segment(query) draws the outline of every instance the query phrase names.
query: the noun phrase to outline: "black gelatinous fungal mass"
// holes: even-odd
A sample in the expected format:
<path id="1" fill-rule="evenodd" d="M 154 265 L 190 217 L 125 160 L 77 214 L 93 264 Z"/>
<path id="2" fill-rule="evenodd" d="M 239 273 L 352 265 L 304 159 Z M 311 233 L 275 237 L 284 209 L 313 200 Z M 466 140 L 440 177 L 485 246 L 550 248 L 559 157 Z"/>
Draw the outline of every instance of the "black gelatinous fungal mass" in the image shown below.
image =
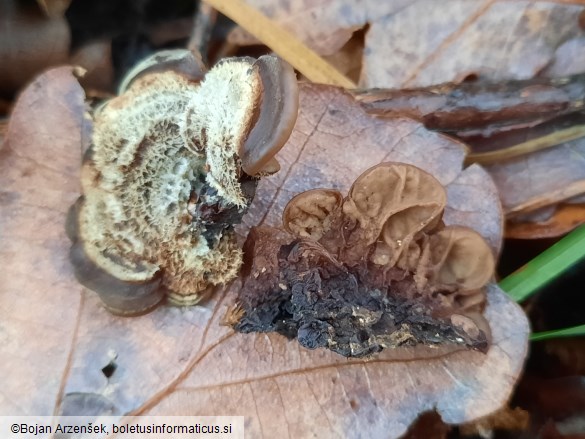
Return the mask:
<path id="1" fill-rule="evenodd" d="M 484 286 L 492 276 L 494 265 L 493 257 L 486 243 L 476 232 L 463 227 L 443 225 L 441 218 L 446 198 L 442 187 L 432 176 L 410 165 L 387 163 L 370 169 L 359 177 L 346 198 L 331 190 L 313 190 L 298 195 L 290 201 L 283 215 L 285 231 L 269 227 L 252 228 L 245 245 L 243 274 L 246 279 L 234 306 L 225 318 L 238 332 L 276 332 L 296 340 L 308 349 L 324 347 L 347 357 L 364 357 L 388 348 L 401 346 L 455 344 L 482 351 L 489 348 L 489 327 L 481 312 L 485 302 Z"/>

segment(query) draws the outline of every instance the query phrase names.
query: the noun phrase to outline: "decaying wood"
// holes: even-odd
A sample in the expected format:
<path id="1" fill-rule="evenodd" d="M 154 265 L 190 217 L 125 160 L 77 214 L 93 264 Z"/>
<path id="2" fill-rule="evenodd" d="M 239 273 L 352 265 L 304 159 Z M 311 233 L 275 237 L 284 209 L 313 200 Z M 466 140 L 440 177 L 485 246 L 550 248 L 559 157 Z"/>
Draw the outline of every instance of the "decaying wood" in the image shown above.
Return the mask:
<path id="1" fill-rule="evenodd" d="M 479 82 L 449 83 L 424 88 L 396 90 L 377 89 L 357 91 L 353 94 L 368 113 L 384 116 L 408 116 L 423 122 L 428 129 L 467 134 L 489 133 L 496 131 L 534 125 L 559 116 L 584 109 L 585 83 L 585 73 L 559 78 L 540 78 L 492 83 Z"/>

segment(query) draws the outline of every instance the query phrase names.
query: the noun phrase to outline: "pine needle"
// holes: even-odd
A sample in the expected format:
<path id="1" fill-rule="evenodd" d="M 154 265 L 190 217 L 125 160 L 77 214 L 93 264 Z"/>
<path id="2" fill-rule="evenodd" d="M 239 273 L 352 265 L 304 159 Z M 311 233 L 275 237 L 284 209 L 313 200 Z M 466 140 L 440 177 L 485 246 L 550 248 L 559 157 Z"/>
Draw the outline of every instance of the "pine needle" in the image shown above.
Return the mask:
<path id="1" fill-rule="evenodd" d="M 582 225 L 563 238 L 524 266 L 501 281 L 498 285 L 511 296 L 515 301 L 520 302 L 526 299 L 534 294 L 542 288 L 585 257 L 585 225 Z"/>
<path id="2" fill-rule="evenodd" d="M 208 4 L 234 21 L 285 60 L 312 82 L 339 86 L 349 89 L 357 88 L 356 84 L 337 70 L 294 36 L 261 13 L 241 0 L 203 0 Z"/>
<path id="3" fill-rule="evenodd" d="M 557 330 L 546 331 L 537 333 L 533 333 L 530 337 L 531 341 L 538 341 L 556 338 L 563 337 L 585 336 L 585 325 L 581 325 Z"/>
<path id="4" fill-rule="evenodd" d="M 476 163 L 484 165 L 496 163 L 504 161 L 524 155 L 553 147 L 585 136 L 585 125 L 576 125 L 565 129 L 558 130 L 550 134 L 546 135 L 499 150 L 482 153 L 471 153 L 466 158 L 466 164 Z"/>

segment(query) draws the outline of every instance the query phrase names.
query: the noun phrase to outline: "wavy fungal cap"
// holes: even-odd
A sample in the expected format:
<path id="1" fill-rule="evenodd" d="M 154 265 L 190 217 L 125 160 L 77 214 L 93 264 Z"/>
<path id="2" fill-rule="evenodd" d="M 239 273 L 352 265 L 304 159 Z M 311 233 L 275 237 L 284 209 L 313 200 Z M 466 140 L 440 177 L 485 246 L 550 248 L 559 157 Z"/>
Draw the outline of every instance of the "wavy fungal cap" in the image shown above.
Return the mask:
<path id="1" fill-rule="evenodd" d="M 257 61 L 248 57 L 225 60 L 209 71 L 201 82 L 183 71 L 153 69 L 150 61 L 143 73 L 134 70 L 126 92 L 110 101 L 96 114 L 91 148 L 82 167 L 82 200 L 76 210 L 72 237 L 75 243 L 81 243 L 82 257 L 72 257 L 79 281 L 98 292 L 111 310 L 121 314 L 140 312 L 152 305 L 152 299 L 144 300 L 134 297 L 131 290 L 112 304 L 100 290 L 109 290 L 95 279 L 109 278 L 112 283 L 121 282 L 144 291 L 144 285 L 156 281 L 176 303 L 195 304 L 210 286 L 227 282 L 235 277 L 241 264 L 241 250 L 237 247 L 233 234 L 233 225 L 239 222 L 253 198 L 257 181 L 256 174 L 250 176 L 242 168 L 240 153 L 258 147 L 244 144 L 251 130 L 261 120 L 261 107 L 272 100 L 285 101 L 293 100 L 294 120 L 292 114 L 270 115 L 279 124 L 280 145 L 272 145 L 266 154 L 256 153 L 262 161 L 269 162 L 283 144 L 281 132 L 290 130 L 296 119 L 297 95 L 289 92 L 274 96 L 266 93 L 266 74 L 272 81 L 281 80 L 264 71 L 267 61 L 294 79 L 291 67 L 274 57 L 263 57 Z M 296 80 L 288 86 L 290 90 L 296 90 Z"/>
<path id="2" fill-rule="evenodd" d="M 283 223 L 286 230 L 302 238 L 308 237 L 320 243 L 345 264 L 354 266 L 367 261 L 372 269 L 396 269 L 412 273 L 417 290 L 422 294 L 443 293 L 451 303 L 457 299 L 461 309 L 476 309 L 486 301 L 482 289 L 493 276 L 495 261 L 487 242 L 474 230 L 460 226 L 445 226 L 441 220 L 447 201 L 446 192 L 438 180 L 426 172 L 412 165 L 388 162 L 370 168 L 356 179 L 345 199 L 337 190 L 321 189 L 304 192 L 291 199 L 283 214 Z M 472 304 L 469 296 L 477 296 Z"/>

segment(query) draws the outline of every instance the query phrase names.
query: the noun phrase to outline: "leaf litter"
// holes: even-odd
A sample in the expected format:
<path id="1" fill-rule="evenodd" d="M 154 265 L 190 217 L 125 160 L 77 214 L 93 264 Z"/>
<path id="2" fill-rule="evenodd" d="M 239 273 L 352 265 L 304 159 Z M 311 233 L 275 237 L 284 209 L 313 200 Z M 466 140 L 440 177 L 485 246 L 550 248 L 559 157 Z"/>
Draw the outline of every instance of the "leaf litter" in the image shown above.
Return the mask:
<path id="1" fill-rule="evenodd" d="M 521 309 L 493 284 L 489 285 L 486 317 L 492 328 L 493 345 L 487 354 L 471 351 L 447 352 L 408 349 L 385 352 L 370 361 L 346 359 L 325 350 L 305 351 L 276 335 L 239 336 L 220 323 L 242 283 L 238 279 L 201 307 L 186 308 L 162 307 L 145 316 L 127 319 L 113 316 L 100 306 L 97 296 L 76 284 L 67 257 L 68 242 L 64 230 L 66 211 L 78 194 L 78 172 L 85 129 L 82 92 L 69 68 L 57 68 L 42 75 L 23 92 L 14 110 L 0 162 L 2 195 L 0 260 L 4 268 L 0 296 L 0 333 L 4 341 L 0 372 L 12 378 L 3 389 L 0 405 L 7 414 L 52 414 L 73 400 L 86 402 L 78 407 L 105 406 L 120 414 L 228 415 L 237 413 L 251 417 L 247 433 L 257 437 L 279 434 L 298 435 L 335 433 L 345 437 L 374 436 L 399 437 L 421 412 L 436 409 L 447 423 L 462 423 L 497 410 L 507 399 L 522 368 L 527 347 L 528 323 Z M 433 174 L 448 190 L 446 222 L 470 226 L 483 235 L 496 255 L 501 247 L 502 227 L 497 191 L 488 175 L 478 165 L 462 170 L 465 147 L 408 119 L 382 120 L 365 114 L 347 93 L 332 87 L 305 85 L 301 86 L 301 111 L 293 135 L 279 155 L 282 171 L 260 185 L 258 194 L 239 232 L 242 241 L 250 225 L 276 225 L 289 198 L 296 193 L 315 187 L 332 187 L 345 191 L 360 172 L 385 159 L 413 164 Z"/>
<path id="2" fill-rule="evenodd" d="M 470 78 L 481 87 L 484 81 L 498 89 L 506 81 L 547 77 L 565 81 L 565 76 L 585 72 L 581 54 L 585 49 L 582 27 L 584 8 L 581 2 L 563 1 L 507 2 L 490 0 L 473 2 L 450 0 L 439 4 L 430 0 L 413 2 L 380 2 L 345 0 L 341 2 L 321 1 L 316 4 L 298 0 L 290 0 L 276 4 L 270 0 L 246 0 L 299 37 L 320 54 L 330 56 L 339 51 L 357 29 L 366 29 L 359 86 L 389 88 L 395 108 L 390 115 L 409 114 L 430 111 L 441 102 L 441 88 L 454 87 L 454 95 L 475 85 L 457 84 Z M 512 217 L 555 205 L 585 191 L 579 149 L 582 138 L 544 151 L 529 153 L 512 160 L 504 160 L 487 168 L 497 185 L 507 214 Z M 559 211 L 551 225 L 527 220 L 522 227 L 516 222 L 511 236 L 530 238 L 542 236 L 558 236 L 584 221 L 579 211 L 564 209 Z M 494 149 L 501 148 L 501 140 L 507 136 L 502 127 L 493 121 L 484 127 L 482 144 L 491 144 Z M 529 96 L 554 92 L 562 101 L 572 93 L 534 88 L 519 96 L 524 101 Z M 232 42 L 245 45 L 255 41 L 239 27 L 229 36 Z M 431 96 L 418 106 L 412 100 L 422 87 L 432 86 Z M 579 93 L 575 108 L 558 105 L 558 117 L 567 111 L 580 111 L 583 104 Z M 442 129 L 435 111 L 425 115 L 427 126 Z M 551 113 L 539 121 L 536 112 L 527 125 L 531 128 L 555 115 Z M 483 98 L 479 104 L 469 101 L 470 106 L 481 111 L 487 103 Z M 492 108 L 493 116 L 511 118 L 508 114 Z M 372 98 L 388 92 L 372 90 Z M 526 108 L 522 108 L 522 117 L 527 117 Z M 414 89 L 411 94 L 400 89 Z M 469 113 L 464 121 L 471 121 Z M 571 169 L 564 168 L 570 162 Z M 539 111 L 546 110 L 543 104 Z"/>

